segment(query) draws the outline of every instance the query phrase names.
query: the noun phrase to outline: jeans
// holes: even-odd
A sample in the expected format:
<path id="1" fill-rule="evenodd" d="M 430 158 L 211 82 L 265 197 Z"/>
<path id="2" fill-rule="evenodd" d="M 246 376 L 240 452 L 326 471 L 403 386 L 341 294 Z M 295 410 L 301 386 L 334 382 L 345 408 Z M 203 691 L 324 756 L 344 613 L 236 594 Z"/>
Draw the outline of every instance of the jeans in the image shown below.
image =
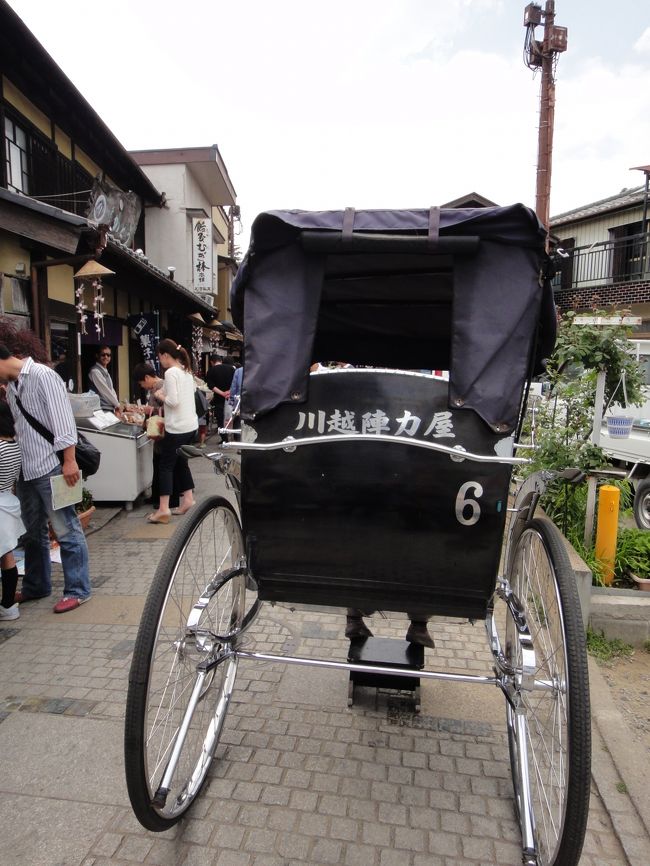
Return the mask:
<path id="1" fill-rule="evenodd" d="M 23 598 L 40 597 L 51 594 L 51 569 L 48 519 L 59 541 L 64 579 L 64 597 L 88 598 L 91 593 L 88 550 L 85 537 L 73 505 L 56 510 L 52 508 L 50 477 L 61 474 L 61 468 L 57 467 L 45 476 L 29 481 L 19 478 L 16 491 L 21 504 L 22 519 L 26 528 L 25 541 L 25 573 L 22 584 Z"/>

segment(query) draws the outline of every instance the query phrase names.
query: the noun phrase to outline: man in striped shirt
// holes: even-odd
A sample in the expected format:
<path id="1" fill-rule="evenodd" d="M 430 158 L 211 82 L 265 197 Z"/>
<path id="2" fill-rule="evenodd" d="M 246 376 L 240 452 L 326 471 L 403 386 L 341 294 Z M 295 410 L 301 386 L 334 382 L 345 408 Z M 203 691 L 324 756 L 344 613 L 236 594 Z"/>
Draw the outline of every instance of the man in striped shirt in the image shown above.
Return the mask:
<path id="1" fill-rule="evenodd" d="M 61 548 L 61 559 L 64 575 L 64 594 L 54 607 L 54 613 L 63 613 L 76 608 L 90 597 L 89 559 L 86 540 L 73 505 L 53 510 L 50 478 L 61 474 L 70 487 L 81 478 L 75 455 L 77 436 L 75 421 L 63 382 L 53 369 L 15 353 L 13 346 L 0 343 L 0 382 L 8 382 L 7 399 L 11 409 L 22 454 L 22 470 L 16 491 L 21 503 L 22 518 L 26 527 L 25 556 L 25 573 L 21 592 L 16 594 L 16 601 L 23 602 L 49 596 L 52 590 L 48 520 L 56 534 Z M 52 444 L 32 426 L 25 412 L 53 434 L 54 440 Z"/>

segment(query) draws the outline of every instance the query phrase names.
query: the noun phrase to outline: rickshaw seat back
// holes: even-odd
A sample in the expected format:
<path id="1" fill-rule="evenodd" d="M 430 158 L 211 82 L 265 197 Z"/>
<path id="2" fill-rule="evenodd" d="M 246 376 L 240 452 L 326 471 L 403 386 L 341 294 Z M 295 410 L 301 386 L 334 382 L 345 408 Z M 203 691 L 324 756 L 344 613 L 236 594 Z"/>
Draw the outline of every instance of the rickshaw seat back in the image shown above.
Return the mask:
<path id="1" fill-rule="evenodd" d="M 482 618 L 494 588 L 500 556 L 511 467 L 501 463 L 481 463 L 462 458 L 462 451 L 492 455 L 511 453 L 511 439 L 497 434 L 474 413 L 448 408 L 448 382 L 432 376 L 391 370 L 340 370 L 310 375 L 308 402 L 281 406 L 251 423 L 249 431 L 258 443 L 325 435 L 324 443 L 270 452 L 242 452 L 242 521 L 251 570 L 264 600 L 408 612 L 412 616 L 434 614 Z M 332 438 L 344 433 L 394 435 L 395 442 L 333 442 Z M 420 440 L 459 449 L 456 457 L 402 443 Z"/>

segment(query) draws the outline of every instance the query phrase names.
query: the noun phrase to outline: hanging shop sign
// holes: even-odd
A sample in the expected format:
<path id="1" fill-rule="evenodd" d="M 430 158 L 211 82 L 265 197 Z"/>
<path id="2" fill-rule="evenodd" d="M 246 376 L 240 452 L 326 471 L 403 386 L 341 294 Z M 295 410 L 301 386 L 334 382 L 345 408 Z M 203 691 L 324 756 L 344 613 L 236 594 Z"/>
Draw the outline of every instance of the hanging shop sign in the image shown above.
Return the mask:
<path id="1" fill-rule="evenodd" d="M 138 340 L 142 354 L 143 361 L 152 364 L 158 371 L 158 360 L 155 352 L 158 340 L 156 334 L 156 318 L 153 312 L 131 315 L 127 319 L 128 326 L 131 328 L 133 336 Z"/>
<path id="2" fill-rule="evenodd" d="M 106 225 L 111 236 L 125 245 L 131 247 L 141 214 L 141 202 L 137 194 L 131 191 L 124 192 L 107 181 L 98 177 L 94 182 L 90 196 L 87 214 L 88 218 L 99 225 Z"/>
<path id="3" fill-rule="evenodd" d="M 210 219 L 203 217 L 194 217 L 192 221 L 193 281 L 193 288 L 196 293 L 202 295 L 213 295 L 213 258 L 212 225 Z"/>

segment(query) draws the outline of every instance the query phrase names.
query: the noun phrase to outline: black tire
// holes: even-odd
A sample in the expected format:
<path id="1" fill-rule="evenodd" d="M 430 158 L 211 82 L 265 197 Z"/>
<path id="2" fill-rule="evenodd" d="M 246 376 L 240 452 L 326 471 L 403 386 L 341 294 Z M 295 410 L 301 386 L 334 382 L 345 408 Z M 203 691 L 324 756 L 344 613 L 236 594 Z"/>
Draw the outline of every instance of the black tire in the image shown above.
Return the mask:
<path id="1" fill-rule="evenodd" d="M 636 487 L 634 503 L 634 514 L 637 527 L 644 530 L 650 530 L 650 476 L 639 483 Z"/>
<path id="2" fill-rule="evenodd" d="M 563 541 L 556 527 L 549 520 L 536 518 L 527 522 L 518 537 L 511 556 L 507 575 L 510 586 L 520 603 L 532 638 L 536 664 L 535 679 L 555 682 L 554 690 L 517 691 L 527 724 L 528 766 L 539 866 L 576 866 L 579 861 L 585 834 L 589 807 L 591 744 L 589 692 L 586 647 L 578 594 L 574 577 Z M 517 769 L 522 758 L 512 705 L 507 702 L 507 723 L 517 814 L 521 814 L 522 792 L 519 787 Z M 521 669 L 516 629 L 512 617 L 507 614 L 505 656 L 516 671 Z"/>
<path id="3" fill-rule="evenodd" d="M 226 577 L 242 563 L 243 543 L 238 518 L 226 499 L 211 497 L 192 509 L 168 544 L 156 571 L 145 605 L 130 670 L 125 722 L 125 767 L 128 792 L 135 815 L 143 826 L 152 831 L 164 831 L 177 822 L 191 805 L 202 787 L 220 737 L 233 688 L 238 659 L 230 657 L 209 672 L 202 687 L 168 792 L 159 792 L 160 783 L 198 675 L 197 665 L 219 653 L 241 624 L 245 606 L 246 580 L 243 573 L 238 573 L 214 591 L 213 581 Z M 192 612 L 199 620 L 195 631 L 188 629 L 188 615 Z M 205 607 L 193 607 L 202 595 Z"/>

